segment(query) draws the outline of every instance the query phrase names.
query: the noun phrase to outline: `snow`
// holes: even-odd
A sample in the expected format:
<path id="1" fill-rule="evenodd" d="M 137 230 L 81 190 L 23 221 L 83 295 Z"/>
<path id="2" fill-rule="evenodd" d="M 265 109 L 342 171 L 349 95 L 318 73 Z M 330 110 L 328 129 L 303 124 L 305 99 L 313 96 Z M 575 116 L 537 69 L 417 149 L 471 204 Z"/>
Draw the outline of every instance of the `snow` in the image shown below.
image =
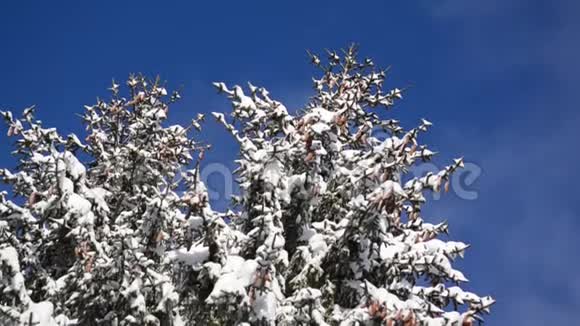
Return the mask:
<path id="1" fill-rule="evenodd" d="M 256 314 L 256 318 L 259 320 L 263 320 L 269 323 L 273 323 L 276 317 L 276 305 L 277 305 L 275 296 L 271 291 L 267 291 L 256 295 L 253 305 L 253 309 Z"/>
<path id="2" fill-rule="evenodd" d="M 326 253 L 328 249 L 328 245 L 326 243 L 325 238 L 323 235 L 319 234 L 315 234 L 314 236 L 310 237 L 309 241 L 308 239 L 309 248 L 312 253 L 313 257 L 317 257 L 321 256 Z"/>
<path id="3" fill-rule="evenodd" d="M 54 307 L 52 303 L 46 301 L 44 302 L 36 303 L 32 303 L 29 308 L 25 311 L 21 313 L 20 319 L 21 325 L 28 325 L 32 322 L 32 325 L 45 326 L 58 326 L 57 322 L 53 318 Z"/>
<path id="4" fill-rule="evenodd" d="M 311 130 L 317 134 L 321 135 L 322 134 L 327 131 L 331 129 L 330 128 L 327 124 L 322 122 L 317 122 L 319 123 L 316 123 L 311 126 Z"/>
<path id="5" fill-rule="evenodd" d="M 70 319 L 66 316 L 62 314 L 60 314 L 54 318 L 56 325 L 61 326 L 67 326 L 76 325 L 78 324 L 78 320 L 76 319 Z"/>
<path id="6" fill-rule="evenodd" d="M 174 250 L 167 252 L 167 256 L 170 260 L 182 262 L 191 266 L 195 268 L 195 269 L 199 269 L 202 265 L 209 257 L 209 247 L 202 246 L 204 247 L 192 247 L 189 251 L 184 248 Z"/>
<path id="7" fill-rule="evenodd" d="M 262 175 L 265 182 L 269 183 L 272 185 L 277 186 L 282 176 L 282 164 L 277 160 L 272 160 L 266 164 Z"/>
<path id="8" fill-rule="evenodd" d="M 258 263 L 253 260 L 245 260 L 241 257 L 237 256 L 229 256 L 220 276 L 215 284 L 213 289 L 206 301 L 209 303 L 218 303 L 227 300 L 225 295 L 230 294 L 244 298 L 245 301 L 249 300 L 245 288 L 251 284 L 253 280 L 255 272 L 258 267 Z"/>
<path id="9" fill-rule="evenodd" d="M 387 180 L 374 190 L 372 194 L 369 197 L 373 199 L 377 199 L 380 198 L 385 199 L 390 198 L 393 194 L 401 197 L 407 197 L 406 193 L 398 182 L 395 182 L 391 180 Z"/>
<path id="10" fill-rule="evenodd" d="M 310 113 L 305 115 L 304 118 L 307 119 L 312 116 L 315 116 L 319 118 L 321 122 L 328 123 L 326 124 L 333 122 L 337 113 L 338 112 L 333 112 L 328 110 L 321 107 L 315 107 L 317 108 L 312 108 Z"/>
<path id="11" fill-rule="evenodd" d="M 237 85 L 235 86 L 234 87 L 234 95 L 235 101 L 234 103 L 238 105 L 241 110 L 252 111 L 257 110 L 256 105 L 253 100 L 249 97 L 245 95 L 241 87 Z"/>
<path id="12" fill-rule="evenodd" d="M 195 230 L 201 227 L 204 223 L 204 219 L 203 217 L 194 215 L 195 216 L 190 216 L 187 222 L 189 224 L 189 228 L 192 230 Z"/>
<path id="13" fill-rule="evenodd" d="M 72 194 L 74 191 L 74 184 L 72 180 L 67 177 L 66 178 L 63 172 L 59 177 L 58 187 L 63 194 Z"/>
<path id="14" fill-rule="evenodd" d="M 145 313 L 146 311 L 145 297 L 143 295 L 140 290 L 143 283 L 141 279 L 138 278 L 133 281 L 129 287 L 122 292 L 122 295 L 127 298 L 128 298 L 129 302 L 129 306 L 132 311 L 140 313 Z"/>
<path id="15" fill-rule="evenodd" d="M 4 265 L 8 267 L 10 271 L 19 271 L 20 267 L 19 261 L 18 258 L 18 253 L 15 248 L 11 247 L 6 247 L 1 249 L 0 250 L 0 262 Z"/>
<path id="16" fill-rule="evenodd" d="M 66 169 L 67 171 L 71 176 L 74 180 L 78 180 L 86 174 L 86 169 L 82 163 L 78 160 L 74 154 L 68 151 L 65 151 L 64 156 L 64 160 L 66 165 Z"/>
<path id="17" fill-rule="evenodd" d="M 407 251 L 408 245 L 405 244 L 400 242 L 396 242 L 392 244 L 381 244 L 380 251 L 380 258 L 388 262 L 394 260 L 396 255 L 400 255 L 399 256 Z"/>
<path id="18" fill-rule="evenodd" d="M 106 199 L 112 194 L 102 187 L 88 188 L 85 187 L 81 193 L 88 199 L 94 202 L 99 210 L 108 213 L 110 212 Z"/>
<path id="19" fill-rule="evenodd" d="M 350 150 L 345 150 L 341 151 L 341 154 L 345 160 L 350 161 L 357 157 L 360 153 L 360 151 L 358 150 L 348 149 Z"/>
<path id="20" fill-rule="evenodd" d="M 92 204 L 86 199 L 80 195 L 75 193 L 67 193 L 65 204 L 65 207 L 68 212 L 67 212 L 66 216 L 70 216 L 83 217 L 91 213 Z"/>

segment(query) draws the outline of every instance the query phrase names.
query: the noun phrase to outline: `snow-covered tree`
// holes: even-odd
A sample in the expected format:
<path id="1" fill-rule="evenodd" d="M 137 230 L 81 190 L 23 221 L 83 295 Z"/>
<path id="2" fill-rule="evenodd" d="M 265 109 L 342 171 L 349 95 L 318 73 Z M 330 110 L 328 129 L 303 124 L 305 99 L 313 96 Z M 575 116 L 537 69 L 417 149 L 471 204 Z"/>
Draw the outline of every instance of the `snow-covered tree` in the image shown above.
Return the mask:
<path id="1" fill-rule="evenodd" d="M 425 119 L 415 128 L 405 131 L 397 120 L 380 118 L 402 95 L 400 89 L 382 90 L 387 72 L 376 69 L 371 59 L 358 60 L 355 46 L 341 53 L 329 52 L 326 65 L 317 55 L 311 55 L 313 64 L 322 71 L 321 79 L 314 79 L 315 94 L 299 114 L 290 115 L 283 104 L 271 98 L 266 90 L 250 84 L 247 95 L 239 85 L 229 89 L 224 83 L 214 83 L 218 90 L 229 97 L 233 105 L 231 121 L 220 113 L 214 114 L 240 144 L 240 156 L 238 173 L 242 194 L 237 200 L 239 212 L 231 227 L 246 234 L 247 240 L 239 244 L 241 258 L 258 263 L 252 279 L 238 296 L 244 300 L 229 302 L 250 310 L 250 314 L 234 321 L 254 324 L 303 325 L 470 325 L 495 302 L 489 297 L 480 297 L 459 287 L 467 278 L 452 266 L 453 259 L 462 256 L 468 244 L 441 240 L 440 235 L 448 231 L 445 223 L 432 224 L 424 221 L 420 208 L 425 202 L 424 192 L 448 189 L 450 175 L 464 164 L 459 158 L 439 172 L 416 178 L 407 173 L 413 165 L 431 158 L 435 154 L 417 140 L 432 124 Z M 224 299 L 229 291 L 218 287 L 219 294 L 214 287 L 210 300 Z M 375 138 L 377 131 L 391 136 L 384 139 Z"/>
<path id="2" fill-rule="evenodd" d="M 192 129 L 199 129 L 204 115 L 199 115 L 186 126 L 165 126 L 169 105 L 180 97 L 176 92 L 170 97 L 160 81 L 149 82 L 133 75 L 127 82 L 129 94 L 123 95 L 119 85 L 113 83 L 111 100 L 86 107 L 83 119 L 88 135 L 82 142 L 74 133 L 66 137 L 34 120 L 33 109 L 26 109 L 19 120 L 9 112 L 0 112 L 8 124 L 8 135 L 18 137 L 14 153 L 20 161 L 15 171 L 0 170 L 0 175 L 17 199 L 10 201 L 6 193 L 0 194 L 0 323 L 8 325 L 218 325 L 342 325 L 469 326 L 488 312 L 495 300 L 463 290 L 460 285 L 468 279 L 451 264 L 469 247 L 464 243 L 440 239 L 448 232 L 446 223 L 427 223 L 421 214 L 426 192 L 448 190 L 450 175 L 464 164 L 459 158 L 439 172 L 415 178 L 408 173 L 413 166 L 434 156 L 418 139 L 432 124 L 422 119 L 416 128 L 404 130 L 397 120 L 382 118 L 402 95 L 401 89 L 383 90 L 386 72 L 376 68 L 370 59 L 359 60 L 354 46 L 340 53 L 330 52 L 325 63 L 312 53 L 312 63 L 322 71 L 319 79 L 314 79 L 314 95 L 301 111 L 291 114 L 263 88 L 250 85 L 246 88 L 213 83 L 232 102 L 232 114 L 212 114 L 240 145 L 237 174 L 241 191 L 227 212 L 217 213 L 208 204 L 208 195 L 199 173 L 207 146 L 190 138 Z M 379 140 L 377 131 L 390 136 Z"/>
<path id="3" fill-rule="evenodd" d="M 64 138 L 53 128 L 43 128 L 40 121 L 34 120 L 34 108 L 26 109 L 19 120 L 9 112 L 1 112 L 9 127 L 7 135 L 18 137 L 15 153 L 19 162 L 16 173 L 0 169 L 0 175 L 20 201 L 9 201 L 4 193 L 0 198 L 0 232 L 3 279 L 1 309 L 8 311 L 1 318 L 20 315 L 26 321 L 38 319 L 39 313 L 25 313 L 37 302 L 44 302 L 59 316 L 50 323 L 87 325 L 106 324 L 137 325 L 180 325 L 179 294 L 174 283 L 180 272 L 168 258 L 169 251 L 186 245 L 190 233 L 185 212 L 192 207 L 207 207 L 207 199 L 194 204 L 181 194 L 180 186 L 189 194 L 202 191 L 195 181 L 198 166 L 188 172 L 195 151 L 202 153 L 207 147 L 192 140 L 190 136 L 192 128 L 199 128 L 200 116 L 193 120 L 189 126 L 164 126 L 170 103 L 180 96 L 176 93 L 169 97 L 166 90 L 158 81 L 148 83 L 143 77 L 131 77 L 127 83 L 130 93 L 128 98 L 120 96 L 118 84 L 113 83 L 111 99 L 107 102 L 100 100 L 94 105 L 86 107 L 82 118 L 88 134 L 83 143 L 74 133 Z"/>

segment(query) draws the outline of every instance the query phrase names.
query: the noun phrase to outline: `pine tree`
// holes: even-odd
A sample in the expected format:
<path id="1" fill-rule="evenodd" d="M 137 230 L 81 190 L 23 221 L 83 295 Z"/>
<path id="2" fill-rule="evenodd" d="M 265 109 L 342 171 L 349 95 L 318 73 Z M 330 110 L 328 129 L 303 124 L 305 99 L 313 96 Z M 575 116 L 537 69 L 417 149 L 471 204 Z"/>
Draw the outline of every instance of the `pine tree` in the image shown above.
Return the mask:
<path id="1" fill-rule="evenodd" d="M 100 100 L 94 105 L 86 107 L 82 118 L 87 130 L 85 144 L 74 134 L 64 138 L 53 128 L 47 129 L 34 119 L 34 108 L 26 109 L 21 119 L 15 119 L 10 112 L 1 112 L 9 126 L 8 136 L 18 136 L 15 153 L 19 160 L 17 174 L 6 170 L 0 171 L 3 181 L 11 185 L 13 194 L 24 200 L 22 204 L 7 200 L 5 194 L 0 199 L 0 214 L 2 221 L 2 247 L 7 279 L 18 277 L 18 287 L 11 285 L 3 288 L 2 307 L 14 315 L 20 310 L 21 319 L 47 325 L 77 323 L 81 325 L 113 324 L 132 325 L 180 325 L 179 294 L 175 288 L 174 279 L 179 276 L 178 269 L 167 259 L 167 251 L 185 245 L 189 233 L 184 212 L 188 206 L 183 196 L 176 193 L 197 172 L 185 170 L 193 160 L 192 154 L 196 151 L 202 153 L 207 147 L 192 140 L 190 136 L 192 127 L 198 127 L 203 115 L 193 120 L 189 126 L 163 126 L 170 104 L 178 98 L 177 92 L 170 96 L 158 80 L 149 84 L 144 78 L 132 76 L 127 83 L 130 93 L 129 99 L 120 96 L 118 84 L 113 83 L 111 99 L 107 102 Z M 37 302 L 45 302 L 59 316 L 55 320 L 41 319 L 39 311 L 27 312 Z"/>
<path id="2" fill-rule="evenodd" d="M 42 325 L 211 325 L 471 325 L 495 303 L 491 297 L 480 297 L 459 287 L 468 279 L 451 265 L 468 247 L 465 243 L 440 240 L 447 231 L 446 223 L 427 223 L 421 214 L 426 192 L 448 190 L 450 175 L 464 164 L 460 158 L 438 172 L 414 178 L 409 172 L 414 165 L 435 155 L 418 139 L 432 124 L 423 119 L 416 128 L 404 130 L 397 120 L 382 118 L 402 96 L 401 89 L 383 90 L 387 71 L 377 69 L 369 58 L 359 61 L 354 45 L 341 53 L 329 52 L 326 62 L 311 53 L 312 62 L 322 74 L 314 81 L 314 95 L 301 111 L 291 114 L 263 88 L 249 84 L 247 90 L 214 82 L 217 89 L 231 100 L 232 114 L 212 113 L 240 145 L 236 174 L 241 190 L 228 211 L 220 214 L 210 207 L 206 188 L 200 179 L 203 154 L 210 147 L 190 137 L 204 119 L 200 114 L 187 126 L 165 126 L 169 107 L 180 95 L 169 95 L 159 80 L 148 82 L 141 76 L 130 76 L 126 98 L 121 95 L 121 86 L 113 82 L 111 99 L 86 107 L 83 119 L 88 135 L 83 142 L 74 134 L 64 137 L 34 120 L 33 109 L 27 109 L 20 120 L 3 111 L 10 136 L 18 137 L 15 153 L 20 161 L 15 173 L 1 169 L 0 174 L 18 200 L 7 200 L 7 192 L 0 195 L 0 247 L 1 273 L 0 322 L 7 325 L 26 325 L 31 322 Z M 376 132 L 389 135 L 382 140 Z"/>

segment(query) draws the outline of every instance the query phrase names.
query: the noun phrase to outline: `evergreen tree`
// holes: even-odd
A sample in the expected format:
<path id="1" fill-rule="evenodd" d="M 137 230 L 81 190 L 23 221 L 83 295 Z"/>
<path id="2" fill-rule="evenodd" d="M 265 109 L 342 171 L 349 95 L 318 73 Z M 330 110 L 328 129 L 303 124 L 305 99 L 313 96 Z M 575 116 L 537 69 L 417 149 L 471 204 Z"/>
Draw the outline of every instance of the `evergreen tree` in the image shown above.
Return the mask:
<path id="1" fill-rule="evenodd" d="M 8 135 L 18 137 L 14 153 L 20 161 L 16 171 L 0 170 L 0 175 L 18 200 L 10 201 L 5 192 L 0 195 L 0 250 L 1 272 L 0 323 L 8 325 L 218 325 L 393 325 L 417 326 L 472 325 L 495 301 L 461 289 L 466 277 L 451 265 L 469 247 L 464 243 L 440 239 L 447 231 L 446 223 L 427 223 L 421 213 L 426 191 L 448 190 L 450 175 L 464 164 L 459 158 L 440 171 L 415 178 L 408 173 L 413 166 L 435 155 L 418 139 L 432 124 L 424 119 L 412 130 L 404 130 L 397 120 L 381 118 L 402 96 L 401 89 L 383 90 L 386 71 L 377 69 L 369 58 L 359 61 L 355 46 L 340 53 L 330 52 L 325 63 L 312 53 L 312 62 L 321 72 L 320 79 L 314 79 L 314 95 L 299 113 L 291 114 L 263 88 L 249 84 L 247 90 L 214 82 L 218 90 L 229 98 L 233 107 L 232 114 L 212 113 L 240 145 L 236 174 L 242 192 L 234 197 L 231 211 L 216 213 L 209 204 L 207 192 L 200 178 L 203 154 L 210 147 L 191 138 L 192 131 L 199 128 L 204 115 L 199 115 L 187 126 L 165 126 L 169 107 L 180 95 L 174 92 L 170 97 L 160 81 L 148 82 L 141 76 L 131 76 L 127 82 L 129 94 L 121 96 L 120 86 L 113 82 L 111 99 L 86 107 L 83 119 L 88 134 L 83 143 L 75 134 L 64 137 L 35 120 L 32 107 L 18 120 L 9 112 L 0 112 L 8 124 Z M 389 135 L 384 139 L 377 138 L 377 132 Z"/>

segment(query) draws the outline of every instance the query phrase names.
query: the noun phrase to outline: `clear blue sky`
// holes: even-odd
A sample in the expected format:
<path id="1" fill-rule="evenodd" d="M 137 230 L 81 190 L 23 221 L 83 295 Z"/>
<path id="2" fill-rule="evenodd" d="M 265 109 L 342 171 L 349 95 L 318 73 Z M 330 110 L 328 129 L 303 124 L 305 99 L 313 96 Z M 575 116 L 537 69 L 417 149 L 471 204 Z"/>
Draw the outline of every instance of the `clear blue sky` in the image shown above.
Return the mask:
<path id="1" fill-rule="evenodd" d="M 197 2 L 99 1 L 36 1 L 4 1 L 0 6 L 0 108 L 18 110 L 36 103 L 40 117 L 47 125 L 56 126 L 64 133 L 79 130 L 78 113 L 97 96 L 105 97 L 112 77 L 122 81 L 132 71 L 167 79 L 170 87 L 183 87 L 184 100 L 173 111 L 175 121 L 186 121 L 198 112 L 229 111 L 229 104 L 216 94 L 209 83 L 218 79 L 232 84 L 250 81 L 264 86 L 291 108 L 299 108 L 310 93 L 312 69 L 308 64 L 304 49 L 342 48 L 355 41 L 364 55 L 373 57 L 378 64 L 393 66 L 390 86 L 414 85 L 391 114 L 408 127 L 415 126 L 419 118 L 426 117 L 435 124 L 426 141 L 441 154 L 438 165 L 457 155 L 481 167 L 483 172 L 472 188 L 479 192 L 478 200 L 464 200 L 452 195 L 431 203 L 427 212 L 432 221 L 448 218 L 453 238 L 470 242 L 473 246 L 461 263 L 471 281 L 469 288 L 498 298 L 493 315 L 488 318 L 488 325 L 528 325 L 571 324 L 580 306 L 580 279 L 576 275 L 580 263 L 578 176 L 580 121 L 577 96 L 580 84 L 579 1 L 489 0 L 444 0 L 390 1 L 368 1 L 366 8 L 354 1 L 302 2 L 263 1 Z M 216 146 L 207 163 L 232 161 L 236 147 L 212 120 L 206 124 L 205 138 Z M 3 125 L 0 138 L 0 167 L 14 164 L 6 156 L 8 144 Z"/>

